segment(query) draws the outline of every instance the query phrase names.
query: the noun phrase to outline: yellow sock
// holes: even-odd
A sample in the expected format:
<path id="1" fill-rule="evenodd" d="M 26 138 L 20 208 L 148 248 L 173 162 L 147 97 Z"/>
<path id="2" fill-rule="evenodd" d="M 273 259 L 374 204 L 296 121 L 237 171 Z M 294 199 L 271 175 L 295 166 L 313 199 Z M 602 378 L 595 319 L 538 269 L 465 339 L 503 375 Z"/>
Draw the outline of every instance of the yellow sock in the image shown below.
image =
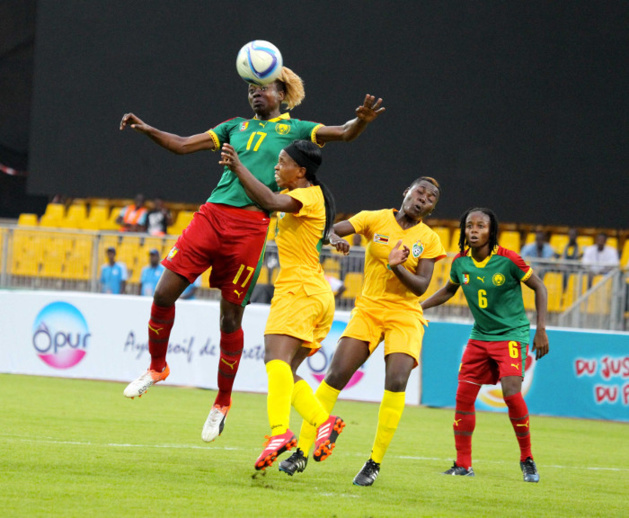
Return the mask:
<path id="1" fill-rule="evenodd" d="M 383 458 L 397 428 L 405 406 L 405 392 L 393 392 L 385 390 L 379 411 L 377 431 L 376 436 L 372 450 L 371 458 L 377 463 L 381 463 Z"/>
<path id="2" fill-rule="evenodd" d="M 292 398 L 292 405 L 302 417 L 307 422 L 316 428 L 328 419 L 329 413 L 325 411 L 319 400 L 315 397 L 312 389 L 308 383 L 303 379 L 296 382 L 294 386 Z"/>
<path id="3" fill-rule="evenodd" d="M 266 365 L 268 380 L 267 411 L 271 430 L 271 435 L 279 435 L 285 433 L 289 426 L 291 401 L 294 383 L 292 371 L 288 363 L 280 360 L 271 360 Z"/>
<path id="4" fill-rule="evenodd" d="M 332 410 L 340 393 L 340 391 L 329 386 L 324 379 L 319 386 L 315 394 L 316 400 L 317 398 L 325 411 L 329 414 Z M 303 421 L 298 442 L 298 446 L 307 456 L 314 443 L 316 435 L 316 428 L 305 420 Z"/>

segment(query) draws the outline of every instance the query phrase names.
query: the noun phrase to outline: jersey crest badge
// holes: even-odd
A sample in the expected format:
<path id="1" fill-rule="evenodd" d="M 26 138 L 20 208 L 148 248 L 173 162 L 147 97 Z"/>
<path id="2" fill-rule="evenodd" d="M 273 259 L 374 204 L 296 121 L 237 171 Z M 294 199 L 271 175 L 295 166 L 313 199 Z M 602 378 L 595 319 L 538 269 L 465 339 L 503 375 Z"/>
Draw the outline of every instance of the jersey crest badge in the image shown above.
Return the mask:
<path id="1" fill-rule="evenodd" d="M 246 130 L 248 128 L 249 122 L 247 121 L 243 121 L 240 126 L 240 130 L 241 132 Z"/>
<path id="2" fill-rule="evenodd" d="M 414 258 L 418 258 L 423 252 L 425 248 L 422 242 L 420 241 L 416 243 L 415 243 L 412 248 L 412 254 Z"/>
<path id="3" fill-rule="evenodd" d="M 282 135 L 284 135 L 288 134 L 291 130 L 291 126 L 287 124 L 279 123 L 281 124 L 276 124 L 275 129 L 276 132 Z"/>
<path id="4" fill-rule="evenodd" d="M 376 243 L 388 244 L 389 240 L 389 238 L 390 237 L 375 233 L 373 240 Z"/>
<path id="5" fill-rule="evenodd" d="M 469 284 L 470 279 L 469 274 L 463 274 L 463 284 Z"/>
<path id="6" fill-rule="evenodd" d="M 501 273 L 497 273 L 493 275 L 492 280 L 493 284 L 496 286 L 500 286 L 504 284 L 505 282 L 505 276 Z"/>

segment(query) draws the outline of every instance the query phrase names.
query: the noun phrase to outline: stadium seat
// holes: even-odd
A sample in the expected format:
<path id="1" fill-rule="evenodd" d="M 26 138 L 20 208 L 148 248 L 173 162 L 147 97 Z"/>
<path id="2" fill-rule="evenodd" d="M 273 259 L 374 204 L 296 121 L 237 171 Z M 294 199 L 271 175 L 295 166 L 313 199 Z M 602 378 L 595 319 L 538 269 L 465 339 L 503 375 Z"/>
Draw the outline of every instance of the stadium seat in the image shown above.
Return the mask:
<path id="1" fill-rule="evenodd" d="M 449 252 L 458 253 L 459 251 L 460 228 L 456 228 L 452 230 L 452 232 L 449 245 L 447 246 L 443 245 L 446 247 L 446 251 Z"/>
<path id="2" fill-rule="evenodd" d="M 82 229 L 93 230 L 105 230 L 106 225 L 109 218 L 109 208 L 104 205 L 92 205 L 88 215 L 83 222 Z"/>
<path id="3" fill-rule="evenodd" d="M 577 243 L 579 246 L 581 250 L 582 250 L 588 246 L 592 245 L 594 242 L 594 237 L 589 235 L 582 235 L 577 237 Z"/>
<path id="4" fill-rule="evenodd" d="M 341 298 L 348 299 L 355 299 L 361 292 L 363 281 L 363 274 L 359 272 L 347 272 L 343 281 L 346 290 L 342 293 Z"/>
<path id="5" fill-rule="evenodd" d="M 499 233 L 498 244 L 503 247 L 516 252 L 519 253 L 521 248 L 520 239 L 520 235 L 518 231 L 512 230 L 506 230 Z"/>
<path id="6" fill-rule="evenodd" d="M 68 209 L 65 217 L 62 221 L 62 226 L 65 228 L 82 229 L 84 223 L 87 218 L 87 211 L 84 203 L 78 203 L 80 204 L 73 203 Z"/>
<path id="7" fill-rule="evenodd" d="M 588 314 L 609 315 L 611 310 L 611 300 L 613 288 L 612 283 L 613 279 L 609 278 L 605 279 L 603 275 L 595 275 L 592 280 L 592 287 L 593 291 L 587 300 L 587 306 L 585 310 Z"/>
<path id="8" fill-rule="evenodd" d="M 188 225 L 191 221 L 194 215 L 195 211 L 181 210 L 176 216 L 174 224 L 168 227 L 167 233 L 171 235 L 179 235 Z"/>
<path id="9" fill-rule="evenodd" d="M 544 277 L 544 283 L 547 289 L 548 295 L 548 312 L 562 312 L 563 282 L 563 274 L 556 272 L 548 272 Z"/>
<path id="10" fill-rule="evenodd" d="M 553 233 L 550 238 L 549 243 L 553 248 L 559 255 L 563 254 L 565 247 L 569 243 L 569 238 L 567 234 L 561 234 Z"/>
<path id="11" fill-rule="evenodd" d="M 625 239 L 620 256 L 620 264 L 621 268 L 626 268 L 628 267 L 629 259 L 629 237 Z"/>
<path id="12" fill-rule="evenodd" d="M 18 226 L 38 226 L 38 218 L 36 214 L 26 213 L 21 213 L 18 218 Z"/>
<path id="13" fill-rule="evenodd" d="M 340 262 L 336 259 L 331 257 L 327 257 L 322 263 L 323 268 L 326 275 L 336 276 L 334 277 L 340 278 L 341 270 L 341 266 Z"/>
<path id="14" fill-rule="evenodd" d="M 587 274 L 573 273 L 568 276 L 568 280 L 564 291 L 562 303 L 562 310 L 564 312 L 572 306 L 575 302 L 587 289 L 588 278 Z M 580 286 L 579 290 L 576 288 Z"/>
<path id="15" fill-rule="evenodd" d="M 442 226 L 436 226 L 438 227 L 433 227 L 433 231 L 438 235 L 443 246 L 447 251 L 450 244 L 450 228 Z"/>

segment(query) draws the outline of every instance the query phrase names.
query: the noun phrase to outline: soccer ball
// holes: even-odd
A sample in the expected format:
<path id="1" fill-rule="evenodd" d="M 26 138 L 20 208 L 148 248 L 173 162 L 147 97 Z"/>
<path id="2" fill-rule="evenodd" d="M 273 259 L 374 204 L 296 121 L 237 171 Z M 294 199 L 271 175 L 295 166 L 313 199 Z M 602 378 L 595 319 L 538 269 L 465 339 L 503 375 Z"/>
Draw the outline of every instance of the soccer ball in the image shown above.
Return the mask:
<path id="1" fill-rule="evenodd" d="M 241 48 L 237 56 L 236 65 L 237 70 L 242 79 L 249 83 L 259 85 L 263 85 L 271 83 L 277 79 L 281 72 L 283 64 L 282 56 L 278 48 L 268 41 L 262 40 L 255 40 L 248 43 Z"/>

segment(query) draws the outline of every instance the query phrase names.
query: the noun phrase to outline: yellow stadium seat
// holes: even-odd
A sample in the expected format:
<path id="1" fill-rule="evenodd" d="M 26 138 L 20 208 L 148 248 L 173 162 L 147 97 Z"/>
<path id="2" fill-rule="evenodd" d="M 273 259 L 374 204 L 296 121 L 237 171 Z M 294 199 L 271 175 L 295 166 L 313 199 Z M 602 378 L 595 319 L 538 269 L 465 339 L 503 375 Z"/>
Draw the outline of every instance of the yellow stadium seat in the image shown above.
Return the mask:
<path id="1" fill-rule="evenodd" d="M 567 234 L 552 234 L 550 238 L 549 243 L 558 254 L 563 254 L 565 248 L 569 241 L 569 238 Z"/>
<path id="2" fill-rule="evenodd" d="M 179 235 L 188 225 L 191 221 L 194 215 L 195 211 L 181 210 L 176 216 L 174 224 L 168 227 L 167 232 L 172 235 Z"/>
<path id="3" fill-rule="evenodd" d="M 109 207 L 102 205 L 92 205 L 89 212 L 88 216 L 84 220 L 82 229 L 96 230 L 100 230 L 104 228 L 109 218 Z"/>
<path id="4" fill-rule="evenodd" d="M 593 244 L 594 244 L 594 240 L 593 236 L 589 236 L 583 235 L 577 237 L 577 243 L 582 251 L 583 251 L 583 249 Z"/>
<path id="5" fill-rule="evenodd" d="M 83 235 L 81 236 L 76 236 L 66 261 L 64 269 L 64 278 L 75 280 L 90 280 L 92 273 L 92 256 L 94 237 L 89 235 Z"/>
<path id="6" fill-rule="evenodd" d="M 564 291 L 562 303 L 562 311 L 565 311 L 572 306 L 577 299 L 587 290 L 588 278 L 587 274 L 573 273 L 568 276 L 568 280 Z M 580 290 L 576 289 L 580 283 Z"/>
<path id="7" fill-rule="evenodd" d="M 519 253 L 521 247 L 520 242 L 520 235 L 518 231 L 506 230 L 499 233 L 498 244 L 503 247 L 516 252 Z"/>
<path id="8" fill-rule="evenodd" d="M 595 275 L 592 280 L 592 288 L 596 287 L 597 288 L 588 298 L 586 312 L 590 314 L 609 314 L 611 309 L 612 285 L 612 279 L 610 278 L 604 279 L 604 275 Z"/>
<path id="9" fill-rule="evenodd" d="M 548 301 L 547 303 L 549 312 L 562 312 L 563 284 L 563 274 L 556 272 L 548 272 L 544 277 L 544 283 L 547 289 L 548 297 Z"/>
<path id="10" fill-rule="evenodd" d="M 38 218 L 36 214 L 26 213 L 21 213 L 18 218 L 18 226 L 38 226 Z"/>
<path id="11" fill-rule="evenodd" d="M 447 250 L 450 245 L 450 229 L 447 227 L 440 226 L 432 228 L 439 237 L 443 247 Z"/>
<path id="12" fill-rule="evenodd" d="M 627 239 L 626 237 L 621 253 L 620 264 L 621 268 L 625 268 L 629 267 L 629 236 Z"/>
<path id="13" fill-rule="evenodd" d="M 460 228 L 455 228 L 452 232 L 449 245 L 445 247 L 447 251 L 450 252 L 458 253 L 459 251 Z"/>
<path id="14" fill-rule="evenodd" d="M 343 281 L 346 290 L 342 293 L 341 298 L 354 299 L 361 293 L 363 281 L 363 274 L 359 272 L 347 272 Z"/>
<path id="15" fill-rule="evenodd" d="M 528 311 L 535 310 L 535 291 L 530 288 L 523 283 L 521 283 L 522 295 L 523 296 L 524 308 Z"/>
<path id="16" fill-rule="evenodd" d="M 325 259 L 322 263 L 323 268 L 326 275 L 336 276 L 334 277 L 340 278 L 341 268 L 340 262 L 334 258 L 330 257 Z"/>
<path id="17" fill-rule="evenodd" d="M 65 219 L 63 221 L 63 226 L 66 228 L 74 228 L 78 229 L 83 228 L 83 224 L 87 217 L 87 212 L 85 204 L 82 203 L 78 204 L 73 203 L 68 209 Z"/>
<path id="18" fill-rule="evenodd" d="M 63 204 L 53 203 L 48 203 L 44 215 L 53 220 L 62 220 L 65 216 L 65 207 Z"/>

